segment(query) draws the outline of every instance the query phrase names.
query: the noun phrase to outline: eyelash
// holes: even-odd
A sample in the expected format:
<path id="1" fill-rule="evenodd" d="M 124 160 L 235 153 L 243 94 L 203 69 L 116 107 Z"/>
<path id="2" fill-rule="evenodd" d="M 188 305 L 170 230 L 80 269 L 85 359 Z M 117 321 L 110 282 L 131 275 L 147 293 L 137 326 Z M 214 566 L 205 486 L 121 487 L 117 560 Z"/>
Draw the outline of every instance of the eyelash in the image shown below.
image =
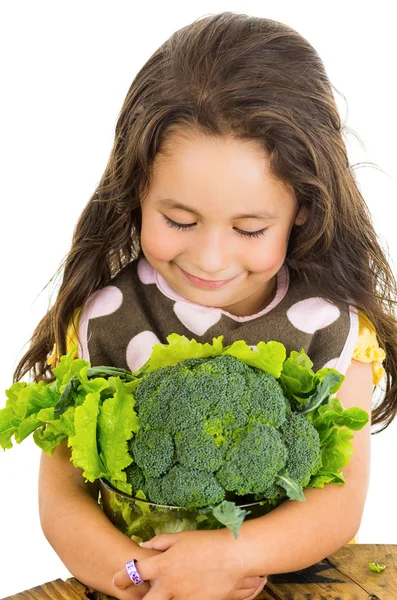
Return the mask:
<path id="1" fill-rule="evenodd" d="M 185 231 L 195 226 L 195 223 L 189 224 L 181 224 L 174 221 L 170 219 L 164 215 L 165 221 L 168 226 L 174 229 L 181 230 Z M 237 233 L 243 237 L 248 238 L 258 238 L 263 236 L 266 232 L 266 228 L 253 232 L 246 232 L 241 230 L 237 228 L 234 228 Z"/>

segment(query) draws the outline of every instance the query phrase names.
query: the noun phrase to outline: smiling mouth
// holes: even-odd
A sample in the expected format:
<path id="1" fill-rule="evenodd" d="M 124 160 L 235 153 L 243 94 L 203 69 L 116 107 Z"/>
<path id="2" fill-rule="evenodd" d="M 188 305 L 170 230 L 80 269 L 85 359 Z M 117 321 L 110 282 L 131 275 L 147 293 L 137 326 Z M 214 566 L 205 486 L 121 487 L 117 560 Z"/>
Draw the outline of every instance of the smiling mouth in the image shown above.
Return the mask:
<path id="1" fill-rule="evenodd" d="M 199 287 L 210 288 L 208 289 L 218 288 L 223 286 L 234 280 L 237 276 L 237 275 L 231 278 L 224 280 L 207 280 L 194 276 L 187 272 L 177 265 L 181 271 L 188 280 L 195 285 Z"/>

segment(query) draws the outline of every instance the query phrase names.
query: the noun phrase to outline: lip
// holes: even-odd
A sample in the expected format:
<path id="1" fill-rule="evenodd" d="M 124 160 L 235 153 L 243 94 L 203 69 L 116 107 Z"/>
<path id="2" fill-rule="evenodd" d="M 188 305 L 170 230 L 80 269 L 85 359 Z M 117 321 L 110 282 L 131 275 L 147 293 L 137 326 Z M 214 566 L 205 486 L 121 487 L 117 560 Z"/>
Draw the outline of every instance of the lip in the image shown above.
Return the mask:
<path id="1" fill-rule="evenodd" d="M 188 280 L 196 286 L 201 288 L 208 289 L 216 289 L 224 286 L 235 279 L 236 279 L 237 275 L 232 278 L 225 280 L 212 281 L 206 280 L 193 276 L 185 271 L 177 265 L 178 267 Z"/>

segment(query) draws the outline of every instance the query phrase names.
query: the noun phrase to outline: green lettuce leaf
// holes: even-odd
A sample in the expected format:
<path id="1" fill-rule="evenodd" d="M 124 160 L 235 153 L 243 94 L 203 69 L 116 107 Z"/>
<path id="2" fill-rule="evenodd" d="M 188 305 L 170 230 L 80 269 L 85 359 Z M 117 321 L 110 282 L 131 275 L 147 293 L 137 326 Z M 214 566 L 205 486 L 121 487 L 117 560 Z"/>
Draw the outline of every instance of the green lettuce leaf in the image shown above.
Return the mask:
<path id="1" fill-rule="evenodd" d="M 5 449 L 12 448 L 12 437 L 14 436 L 16 443 L 20 443 L 43 424 L 42 420 L 38 418 L 38 414 L 43 408 L 54 407 L 60 395 L 54 390 L 54 386 L 46 384 L 43 380 L 38 383 L 32 383 L 18 382 L 13 384 L 6 392 L 7 400 L 5 409 L 0 410 L 0 445 Z"/>
<path id="2" fill-rule="evenodd" d="M 318 414 L 313 423 L 316 427 L 320 429 L 325 427 L 329 428 L 335 425 L 342 428 L 344 426 L 355 431 L 360 430 L 369 422 L 369 416 L 366 410 L 356 407 L 352 407 L 344 410 L 341 401 L 336 398 L 332 398 L 328 404 L 319 407 Z"/>
<path id="3" fill-rule="evenodd" d="M 334 372 L 328 372 L 324 378 L 320 380 L 315 390 L 314 394 L 311 395 L 304 405 L 302 410 L 299 411 L 303 414 L 306 414 L 318 408 L 325 402 L 329 400 L 331 394 L 331 390 L 337 388 L 340 384 L 342 376 L 341 374 Z"/>
<path id="4" fill-rule="evenodd" d="M 316 384 L 315 374 L 312 369 L 313 364 L 302 348 L 301 352 L 292 351 L 289 357 L 284 362 L 282 371 L 280 375 L 280 382 L 287 397 L 291 400 L 295 400 L 300 404 L 304 404 L 315 388 Z"/>
<path id="5" fill-rule="evenodd" d="M 110 386 L 114 386 L 115 390 L 114 396 L 109 398 L 102 403 L 98 418 L 98 440 L 101 451 L 100 458 L 108 473 L 110 473 L 112 479 L 111 484 L 121 491 L 131 494 L 131 484 L 127 483 L 125 468 L 133 461 L 128 452 L 128 448 L 127 441 L 131 439 L 134 433 L 139 432 L 138 416 L 134 409 L 135 400 L 132 394 L 127 392 L 123 383 L 119 377 L 113 377 L 109 379 Z"/>
<path id="6" fill-rule="evenodd" d="M 33 435 L 36 444 L 51 457 L 56 447 L 62 443 L 68 440 L 69 436 L 73 436 L 75 434 L 74 425 L 74 417 L 75 407 L 70 408 L 58 419 L 54 414 L 54 407 L 46 409 L 42 409 L 37 416 L 43 424 L 43 427 L 38 428 Z"/>
<path id="7" fill-rule="evenodd" d="M 11 440 L 15 433 L 18 429 L 20 424 L 20 419 L 16 418 L 14 410 L 8 406 L 0 410 L 0 445 L 4 450 L 14 447 Z"/>
<path id="8" fill-rule="evenodd" d="M 61 356 L 58 365 L 52 369 L 52 371 L 60 387 L 61 385 L 67 386 L 67 384 L 73 376 L 80 372 L 83 367 L 88 367 L 89 363 L 81 358 L 74 358 L 74 355 L 78 347 L 76 346 L 70 350 L 70 352 L 65 355 Z"/>
<path id="9" fill-rule="evenodd" d="M 345 378 L 345 376 L 337 370 L 332 368 L 321 368 L 323 369 L 318 370 L 315 375 L 318 380 L 321 381 L 330 373 L 334 373 L 338 376 L 339 380 L 339 381 L 334 380 L 337 382 L 330 388 L 330 394 L 332 395 L 336 393 L 340 388 Z"/>
<path id="10" fill-rule="evenodd" d="M 92 482 L 100 478 L 104 478 L 109 479 L 110 475 L 102 461 L 98 453 L 97 442 L 97 424 L 98 414 L 100 409 L 99 405 L 101 401 L 100 392 L 96 392 L 88 394 L 83 404 L 75 408 L 75 415 L 74 419 L 75 435 L 69 437 L 68 446 L 72 448 L 72 463 L 83 470 L 83 475 L 88 481 Z"/>
<path id="11" fill-rule="evenodd" d="M 342 473 L 330 473 L 321 468 L 311 479 L 307 487 L 319 488 L 323 488 L 326 483 L 332 483 L 345 484 L 345 480 Z"/>
<path id="12" fill-rule="evenodd" d="M 272 341 L 267 343 L 261 342 L 256 346 L 257 350 L 253 350 L 247 345 L 245 341 L 237 341 L 227 347 L 223 347 L 223 335 L 213 339 L 212 344 L 207 343 L 202 344 L 193 339 L 189 339 L 174 333 L 167 337 L 168 344 L 154 344 L 151 356 L 147 362 L 137 374 L 148 373 L 156 369 L 168 366 L 174 365 L 183 360 L 190 358 L 206 358 L 225 354 L 234 356 L 247 364 L 261 369 L 267 371 L 276 377 L 280 376 L 282 366 L 286 356 L 286 351 L 284 345 L 278 342 Z"/>
<path id="13" fill-rule="evenodd" d="M 286 350 L 283 344 L 274 341 L 266 342 L 259 342 L 256 347 L 256 351 L 249 347 L 246 342 L 241 340 L 235 342 L 224 350 L 223 354 L 234 356 L 248 365 L 267 371 L 275 377 L 279 379 L 286 356 Z"/>
<path id="14" fill-rule="evenodd" d="M 202 344 L 193 339 L 190 340 L 184 336 L 176 334 L 172 334 L 167 337 L 168 344 L 154 344 L 151 355 L 149 359 L 138 373 L 143 372 L 150 372 L 156 369 L 174 365 L 183 360 L 190 358 L 204 358 L 219 355 L 223 353 L 223 335 L 213 339 L 212 345 L 208 343 Z"/>

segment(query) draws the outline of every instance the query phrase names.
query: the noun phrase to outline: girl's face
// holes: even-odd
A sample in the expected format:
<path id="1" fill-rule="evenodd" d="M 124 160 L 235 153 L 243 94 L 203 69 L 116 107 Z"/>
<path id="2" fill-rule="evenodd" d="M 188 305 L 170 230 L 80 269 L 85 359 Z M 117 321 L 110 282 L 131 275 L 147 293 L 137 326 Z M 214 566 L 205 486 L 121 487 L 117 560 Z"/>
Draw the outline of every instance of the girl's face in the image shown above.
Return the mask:
<path id="1" fill-rule="evenodd" d="M 205 136 L 197 132 L 187 136 L 175 131 L 168 136 L 164 149 L 166 154 L 158 153 L 154 160 L 152 180 L 149 192 L 141 203 L 142 217 L 141 246 L 147 260 L 175 291 L 190 301 L 202 305 L 221 308 L 237 316 L 246 316 L 260 311 L 273 299 L 276 287 L 276 275 L 285 260 L 290 232 L 294 224 L 303 224 L 304 216 L 298 213 L 294 192 L 272 177 L 264 150 L 255 142 Z"/>

